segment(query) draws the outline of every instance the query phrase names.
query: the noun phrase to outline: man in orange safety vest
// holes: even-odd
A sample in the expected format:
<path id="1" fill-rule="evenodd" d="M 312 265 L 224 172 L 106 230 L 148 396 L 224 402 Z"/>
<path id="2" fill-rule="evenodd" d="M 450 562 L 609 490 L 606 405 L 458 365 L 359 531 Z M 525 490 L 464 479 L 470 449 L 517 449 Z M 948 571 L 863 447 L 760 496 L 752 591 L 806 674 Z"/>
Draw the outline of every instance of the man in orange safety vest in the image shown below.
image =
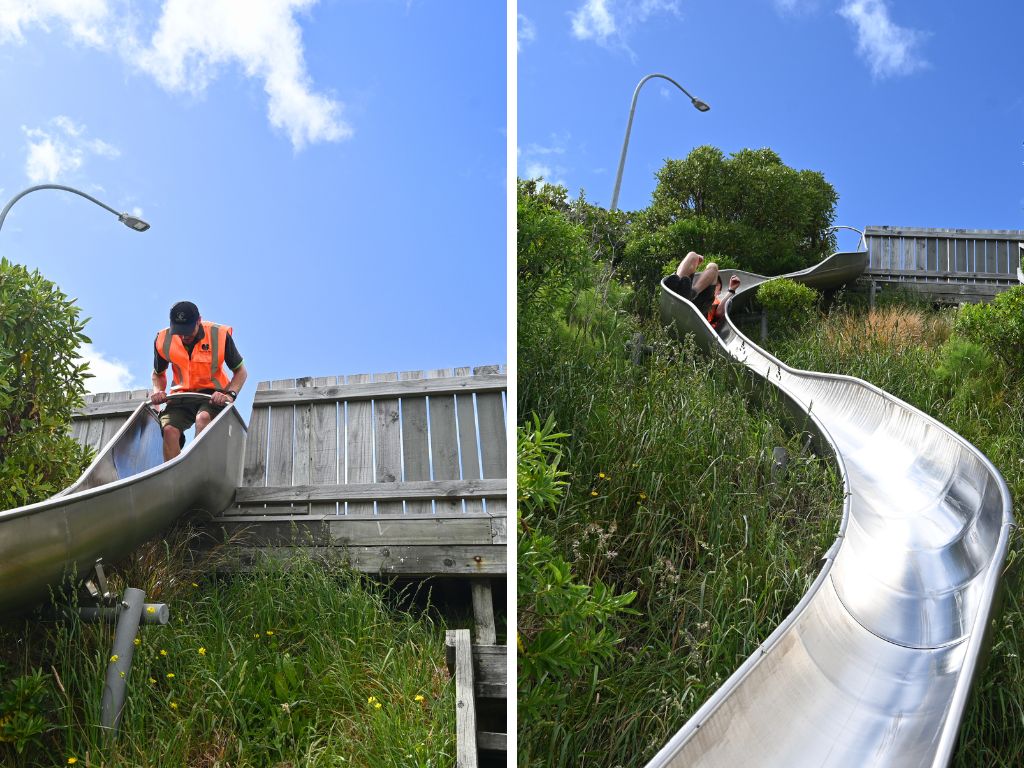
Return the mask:
<path id="1" fill-rule="evenodd" d="M 231 327 L 203 321 L 195 303 L 181 300 L 170 309 L 170 326 L 158 332 L 154 346 L 154 371 L 152 375 L 153 390 L 150 399 L 155 406 L 167 401 L 167 368 L 171 367 L 173 375 L 171 392 L 193 392 L 211 394 L 211 399 L 192 402 L 171 402 L 159 416 L 163 431 L 163 452 L 165 461 L 178 455 L 184 443 L 183 432 L 195 423 L 196 437 L 229 402 L 234 402 L 247 377 L 243 359 L 234 344 Z M 232 373 L 230 380 L 224 370 L 225 366 Z"/>

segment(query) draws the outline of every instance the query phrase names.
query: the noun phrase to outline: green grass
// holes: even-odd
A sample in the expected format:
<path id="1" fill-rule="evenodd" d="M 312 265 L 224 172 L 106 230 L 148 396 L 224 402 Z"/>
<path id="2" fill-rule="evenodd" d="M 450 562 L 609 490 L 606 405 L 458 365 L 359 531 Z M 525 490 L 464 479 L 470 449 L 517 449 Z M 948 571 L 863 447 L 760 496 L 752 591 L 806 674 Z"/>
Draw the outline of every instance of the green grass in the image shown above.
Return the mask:
<path id="1" fill-rule="evenodd" d="M 0 646 L 7 651 L 2 676 L 13 677 L 41 668 L 47 681 L 47 701 L 41 710 L 51 725 L 19 756 L 11 743 L 0 743 L 0 765 L 54 766 L 76 757 L 78 766 L 196 766 L 444 766 L 454 764 L 454 695 L 444 663 L 444 630 L 426 610 L 414 614 L 390 608 L 377 589 L 344 567 L 300 558 L 283 567 L 269 562 L 229 578 L 198 578 L 193 571 L 163 568 L 163 596 L 170 602 L 172 621 L 167 627 L 145 626 L 139 633 L 120 738 L 111 746 L 99 730 L 103 678 L 111 647 L 112 627 L 71 622 L 12 621 L 0 626 Z M 148 594 L 162 593 L 151 585 Z"/>
<path id="2" fill-rule="evenodd" d="M 648 760 L 783 619 L 812 582 L 821 555 L 835 539 L 841 508 L 841 485 L 831 464 L 803 453 L 773 396 L 752 387 L 738 367 L 709 358 L 648 329 L 656 351 L 644 366 L 631 365 L 617 342 L 603 343 L 562 331 L 519 339 L 519 414 L 554 415 L 558 430 L 570 433 L 562 464 L 571 481 L 558 511 L 541 521 L 583 582 L 599 578 L 620 592 L 636 589 L 639 616 L 621 617 L 614 630 L 624 639 L 613 662 L 593 667 L 587 675 L 555 681 L 571 692 L 566 704 L 548 716 L 520 724 L 520 765 L 636 765 Z M 951 317 L 908 308 L 873 314 L 839 307 L 822 323 L 791 339 L 769 339 L 768 347 L 791 366 L 860 376 L 936 417 L 979 447 L 1003 473 L 1016 499 L 1024 494 L 1024 390 L 996 362 L 979 360 L 948 342 Z M 990 655 L 966 712 L 954 766 L 1014 766 L 1024 764 L 1024 616 L 1019 598 L 1021 535 L 1014 534 L 1006 577 L 1005 610 L 996 618 Z M 773 482 L 769 472 L 771 448 L 785 444 L 792 456 L 788 477 Z"/>

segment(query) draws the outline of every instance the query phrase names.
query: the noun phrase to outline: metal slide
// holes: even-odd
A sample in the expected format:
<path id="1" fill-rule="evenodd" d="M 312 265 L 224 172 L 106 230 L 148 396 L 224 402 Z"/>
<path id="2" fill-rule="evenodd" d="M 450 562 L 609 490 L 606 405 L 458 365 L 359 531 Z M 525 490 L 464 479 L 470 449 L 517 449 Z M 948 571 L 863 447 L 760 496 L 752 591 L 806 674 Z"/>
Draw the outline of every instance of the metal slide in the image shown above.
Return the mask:
<path id="1" fill-rule="evenodd" d="M 661 318 L 681 333 L 694 333 L 701 346 L 734 358 L 775 386 L 822 450 L 831 452 L 843 478 L 845 494 L 839 536 L 827 554 L 821 572 L 794 610 L 648 764 L 648 768 L 733 768 L 737 766 L 937 768 L 949 764 L 971 685 L 977 675 L 1013 523 L 1010 494 L 1001 475 L 981 452 L 933 418 L 861 379 L 792 369 L 749 341 L 728 318 L 719 337 L 692 305 L 662 285 Z M 817 288 L 835 288 L 855 278 L 866 266 L 867 254 L 838 253 L 815 266 L 787 277 Z M 749 304 L 755 286 L 769 278 L 739 272 L 743 283 L 729 310 Z"/>
<path id="2" fill-rule="evenodd" d="M 178 457 L 163 463 L 161 431 L 158 420 L 147 403 L 141 404 L 75 483 L 49 499 L 0 513 L 0 616 L 47 600 L 50 591 L 72 576 L 87 577 L 99 557 L 108 562 L 122 558 L 189 510 L 222 511 L 230 504 L 240 480 L 247 427 L 234 406 L 229 404 Z"/>

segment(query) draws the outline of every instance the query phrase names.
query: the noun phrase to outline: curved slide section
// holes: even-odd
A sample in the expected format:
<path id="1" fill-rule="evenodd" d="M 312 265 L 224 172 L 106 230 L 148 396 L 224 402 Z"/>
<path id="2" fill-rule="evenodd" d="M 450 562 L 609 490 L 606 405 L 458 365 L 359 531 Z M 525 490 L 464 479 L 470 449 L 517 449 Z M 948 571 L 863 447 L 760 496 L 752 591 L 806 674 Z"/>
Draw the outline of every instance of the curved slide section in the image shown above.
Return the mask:
<path id="1" fill-rule="evenodd" d="M 87 577 L 99 557 L 108 562 L 122 558 L 189 510 L 223 511 L 231 502 L 240 479 L 247 427 L 234 406 L 228 405 L 178 457 L 163 463 L 160 424 L 148 404 L 141 404 L 75 483 L 49 499 L 0 513 L 0 616 L 47 600 L 51 588 L 57 588 L 71 576 Z"/>
<path id="2" fill-rule="evenodd" d="M 834 457 L 843 478 L 845 495 L 839 534 L 814 584 L 787 618 L 648 764 L 648 768 L 732 768 L 736 766 L 938 768 L 949 764 L 972 681 L 976 676 L 1014 522 L 1009 491 L 1001 475 L 981 452 L 936 420 L 867 382 L 855 378 L 793 369 L 750 342 L 728 318 L 720 335 L 714 332 L 695 307 L 662 285 L 661 317 L 680 334 L 693 333 L 703 348 L 729 356 L 778 388 L 801 425 Z M 786 276 L 817 288 L 830 290 L 856 278 L 866 265 L 867 253 L 837 253 L 812 268 Z M 729 311 L 751 302 L 755 286 L 769 278 L 741 273 L 742 283 Z"/>

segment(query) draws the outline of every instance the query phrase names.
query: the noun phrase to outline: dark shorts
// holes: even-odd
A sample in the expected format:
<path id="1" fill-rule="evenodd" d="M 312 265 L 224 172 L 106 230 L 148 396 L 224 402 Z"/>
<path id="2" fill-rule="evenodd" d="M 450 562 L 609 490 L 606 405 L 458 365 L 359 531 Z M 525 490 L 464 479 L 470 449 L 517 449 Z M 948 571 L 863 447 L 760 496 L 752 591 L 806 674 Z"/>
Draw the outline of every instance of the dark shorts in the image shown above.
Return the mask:
<path id="1" fill-rule="evenodd" d="M 695 279 L 701 273 L 697 273 L 693 276 L 678 277 L 672 274 L 666 281 L 666 286 L 680 295 L 686 298 L 698 308 L 705 317 L 714 300 L 714 293 L 715 283 L 711 284 L 698 294 L 694 293 L 692 286 Z"/>
<path id="2" fill-rule="evenodd" d="M 213 405 L 208 399 L 198 399 L 192 400 L 186 400 L 169 404 L 160 415 L 159 419 L 162 427 L 172 426 L 183 432 L 189 428 L 195 423 L 198 413 L 204 411 L 210 414 L 212 420 L 224 407 Z"/>

